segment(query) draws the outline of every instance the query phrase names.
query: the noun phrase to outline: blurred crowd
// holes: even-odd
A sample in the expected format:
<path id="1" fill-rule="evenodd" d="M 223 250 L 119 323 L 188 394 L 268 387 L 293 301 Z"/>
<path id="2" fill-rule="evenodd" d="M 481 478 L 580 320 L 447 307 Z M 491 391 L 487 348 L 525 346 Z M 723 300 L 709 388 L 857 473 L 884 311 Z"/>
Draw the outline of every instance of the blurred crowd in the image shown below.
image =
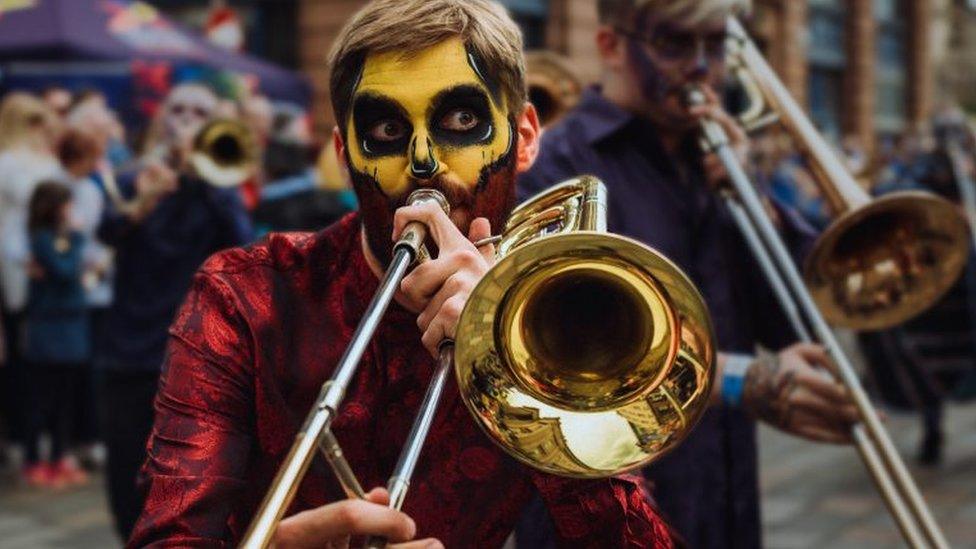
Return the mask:
<path id="1" fill-rule="evenodd" d="M 324 227 L 356 207 L 334 153 L 318 156 L 323 147 L 313 139 L 307 113 L 292 104 L 275 104 L 259 94 L 236 100 L 223 99 L 204 85 L 186 84 L 174 87 L 153 118 L 137 129 L 125 128 L 100 91 L 53 87 L 40 93 L 10 92 L 0 102 L 0 285 L 2 300 L 0 440 L 4 465 L 18 468 L 23 482 L 40 489 L 56 489 L 88 482 L 90 470 L 107 465 L 110 493 L 120 532 L 125 536 L 141 506 L 134 498 L 135 472 L 142 460 L 168 327 L 198 268 L 212 252 L 247 243 L 270 231 L 310 230 Z M 216 120 L 232 121 L 247 134 L 230 146 L 246 145 L 247 151 L 221 150 L 219 143 L 201 143 L 203 129 Z M 214 171 L 246 174 L 238 180 L 209 179 L 196 169 L 201 153 Z"/>
<path id="2" fill-rule="evenodd" d="M 902 326 L 881 332 L 861 332 L 851 344 L 852 351 L 863 358 L 867 386 L 891 409 L 917 412 L 922 422 L 923 436 L 919 443 L 917 458 L 921 465 L 939 465 L 943 456 L 943 413 L 946 400 L 969 400 L 976 396 L 976 343 L 976 266 L 971 253 L 964 276 L 934 307 Z M 874 143 L 866 144 L 856 135 L 846 135 L 836 143 L 836 151 L 862 188 L 874 198 L 900 191 L 930 191 L 957 204 L 971 224 L 976 218 L 976 185 L 976 132 L 960 109 L 945 106 L 934 115 L 926 129 L 894 135 L 881 135 Z M 776 200 L 795 209 L 819 232 L 824 230 L 843 213 L 822 192 L 795 142 L 784 132 L 773 129 L 755 138 L 751 161 L 754 178 Z"/>

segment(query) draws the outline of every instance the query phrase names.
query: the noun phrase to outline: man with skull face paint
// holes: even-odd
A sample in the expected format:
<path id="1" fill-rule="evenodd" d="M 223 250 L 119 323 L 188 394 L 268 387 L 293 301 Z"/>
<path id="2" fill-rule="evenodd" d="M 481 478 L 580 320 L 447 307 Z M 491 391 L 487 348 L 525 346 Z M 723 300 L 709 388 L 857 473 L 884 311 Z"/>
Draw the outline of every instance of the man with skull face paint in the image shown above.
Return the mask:
<path id="1" fill-rule="evenodd" d="M 116 187 L 110 183 L 110 199 L 98 232 L 101 240 L 116 249 L 116 279 L 113 302 L 106 314 L 97 360 L 103 372 L 108 492 L 117 530 L 124 539 L 130 534 L 143 503 L 136 486 L 137 471 L 145 458 L 145 443 L 153 423 L 153 401 L 166 346 L 167 329 L 190 286 L 195 271 L 212 254 L 225 248 L 243 245 L 251 240 L 251 224 L 236 189 L 218 189 L 196 178 L 183 166 L 195 135 L 211 117 L 217 102 L 215 94 L 203 85 L 187 84 L 175 87 L 168 96 L 155 123 L 155 138 L 144 160 L 144 168 L 139 174 L 122 174 Z"/>
<path id="2" fill-rule="evenodd" d="M 408 221 L 423 221 L 429 228 L 432 258 L 407 275 L 362 359 L 331 428 L 364 487 L 386 484 L 435 367 L 433 356 L 441 339 L 452 336 L 467 295 L 492 262 L 493 250 L 472 244 L 500 227 L 514 204 L 514 177 L 535 159 L 539 128 L 534 108 L 527 105 L 520 31 L 500 6 L 488 0 L 377 0 L 364 7 L 339 34 L 332 55 L 331 95 L 339 129 L 333 134 L 340 158 L 347 160 L 362 210 L 317 234 L 271 235 L 265 243 L 216 255 L 203 268 L 174 323 L 156 405 L 157 415 L 144 470 L 148 500 L 130 544 L 217 545 L 239 541 L 325 379 L 329 378 L 377 286 L 396 238 Z M 405 502 L 405 514 L 379 513 L 387 495 L 377 489 L 366 502 L 342 502 L 343 493 L 324 461 L 316 457 L 276 535 L 276 547 L 345 546 L 351 534 L 382 534 L 397 542 L 430 535 L 449 547 L 501 547 L 533 490 L 542 493 L 563 543 L 573 547 L 670 547 L 670 533 L 651 506 L 640 479 L 632 477 L 582 481 L 555 477 L 527 469 L 495 447 L 478 429 L 453 387 L 447 388 Z M 434 206 L 403 207 L 407 194 L 418 187 L 436 187 L 451 201 L 451 217 Z M 429 539 L 409 546 L 438 545 Z"/>
<path id="3" fill-rule="evenodd" d="M 600 26 L 595 37 L 603 68 L 601 85 L 586 92 L 578 107 L 545 134 L 538 162 L 520 180 L 520 191 L 527 196 L 554 181 L 578 173 L 591 173 L 602 179 L 609 189 L 608 220 L 610 230 L 643 241 L 661 251 L 690 275 L 709 305 L 720 348 L 713 406 L 683 444 L 646 470 L 655 498 L 670 523 L 689 546 L 698 548 L 757 547 L 761 545 L 754 419 L 765 421 L 783 430 L 816 441 L 846 443 L 857 413 L 844 388 L 826 377 L 827 357 L 819 346 L 795 344 L 775 355 L 763 352 L 758 360 L 750 355 L 758 344 L 778 350 L 796 339 L 715 188 L 727 177 L 716 155 L 704 155 L 698 143 L 701 118 L 708 117 L 722 124 L 741 159 L 749 149 L 745 133 L 721 106 L 718 97 L 725 77 L 726 18 L 746 11 L 748 0 L 599 0 Z M 811 242 L 811 232 L 793 211 L 770 206 L 789 243 L 799 251 Z M 544 515 L 530 511 L 518 533 L 521 547 L 539 547 Z M 708 97 L 708 104 L 689 110 L 684 99 L 690 85 L 701 88 Z"/>

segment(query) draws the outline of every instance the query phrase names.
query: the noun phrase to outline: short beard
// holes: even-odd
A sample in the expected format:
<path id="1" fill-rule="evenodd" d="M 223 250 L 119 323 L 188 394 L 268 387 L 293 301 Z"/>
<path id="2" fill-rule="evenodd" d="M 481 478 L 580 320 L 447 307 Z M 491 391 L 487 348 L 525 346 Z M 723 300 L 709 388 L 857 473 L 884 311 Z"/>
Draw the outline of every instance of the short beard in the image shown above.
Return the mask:
<path id="1" fill-rule="evenodd" d="M 514 142 L 508 153 L 483 168 L 477 184 L 472 188 L 450 177 L 439 176 L 431 180 L 410 180 L 409 188 L 395 198 L 387 196 L 373 176 L 350 167 L 351 180 L 359 202 L 359 208 L 368 247 L 384 269 L 391 263 L 394 243 L 392 240 L 394 211 L 405 205 L 410 193 L 419 188 L 433 188 L 443 193 L 451 207 L 451 219 L 466 237 L 472 221 L 479 217 L 487 218 L 494 233 L 500 233 L 515 203 L 516 147 Z M 437 256 L 436 247 L 429 243 L 431 255 Z"/>

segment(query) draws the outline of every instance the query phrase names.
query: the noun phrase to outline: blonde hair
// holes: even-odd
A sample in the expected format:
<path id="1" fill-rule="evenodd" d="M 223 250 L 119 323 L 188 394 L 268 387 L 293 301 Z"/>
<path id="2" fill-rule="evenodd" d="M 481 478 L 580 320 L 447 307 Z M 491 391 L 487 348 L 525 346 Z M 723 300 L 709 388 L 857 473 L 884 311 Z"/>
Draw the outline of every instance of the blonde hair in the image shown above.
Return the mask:
<path id="1" fill-rule="evenodd" d="M 722 19 L 732 15 L 738 15 L 748 12 L 751 7 L 751 0 L 598 0 L 598 13 L 601 24 L 631 26 L 634 18 L 641 18 L 653 13 L 660 18 L 690 25 Z"/>
<path id="2" fill-rule="evenodd" d="M 54 140 L 57 127 L 57 118 L 53 111 L 40 99 L 27 93 L 19 92 L 12 92 L 6 96 L 0 105 L 0 151 L 23 145 L 31 146 L 50 145 Z"/>
<path id="3" fill-rule="evenodd" d="M 348 114 L 349 104 L 361 68 L 368 54 L 396 51 L 409 55 L 423 50 L 451 37 L 459 36 L 484 65 L 485 77 L 497 82 L 511 113 L 520 113 L 528 97 L 525 79 L 525 63 L 522 51 L 523 42 L 520 30 L 501 5 L 489 0 L 374 0 L 356 13 L 340 32 L 329 55 L 331 98 L 337 121 L 343 126 Z"/>

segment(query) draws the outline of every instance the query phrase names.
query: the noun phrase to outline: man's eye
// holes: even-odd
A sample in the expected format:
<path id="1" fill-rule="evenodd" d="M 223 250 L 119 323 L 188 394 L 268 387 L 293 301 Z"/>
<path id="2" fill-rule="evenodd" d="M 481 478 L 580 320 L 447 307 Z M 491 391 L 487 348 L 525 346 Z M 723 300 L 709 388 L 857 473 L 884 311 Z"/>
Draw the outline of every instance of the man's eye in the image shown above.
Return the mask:
<path id="1" fill-rule="evenodd" d="M 374 124 L 369 132 L 369 138 L 382 142 L 389 142 L 396 141 L 406 136 L 407 128 L 403 122 L 396 120 L 384 120 Z"/>
<path id="2" fill-rule="evenodd" d="M 468 109 L 454 109 L 442 118 L 440 124 L 441 128 L 449 131 L 462 132 L 468 131 L 476 127 L 480 121 L 477 115 L 472 111 Z"/>

